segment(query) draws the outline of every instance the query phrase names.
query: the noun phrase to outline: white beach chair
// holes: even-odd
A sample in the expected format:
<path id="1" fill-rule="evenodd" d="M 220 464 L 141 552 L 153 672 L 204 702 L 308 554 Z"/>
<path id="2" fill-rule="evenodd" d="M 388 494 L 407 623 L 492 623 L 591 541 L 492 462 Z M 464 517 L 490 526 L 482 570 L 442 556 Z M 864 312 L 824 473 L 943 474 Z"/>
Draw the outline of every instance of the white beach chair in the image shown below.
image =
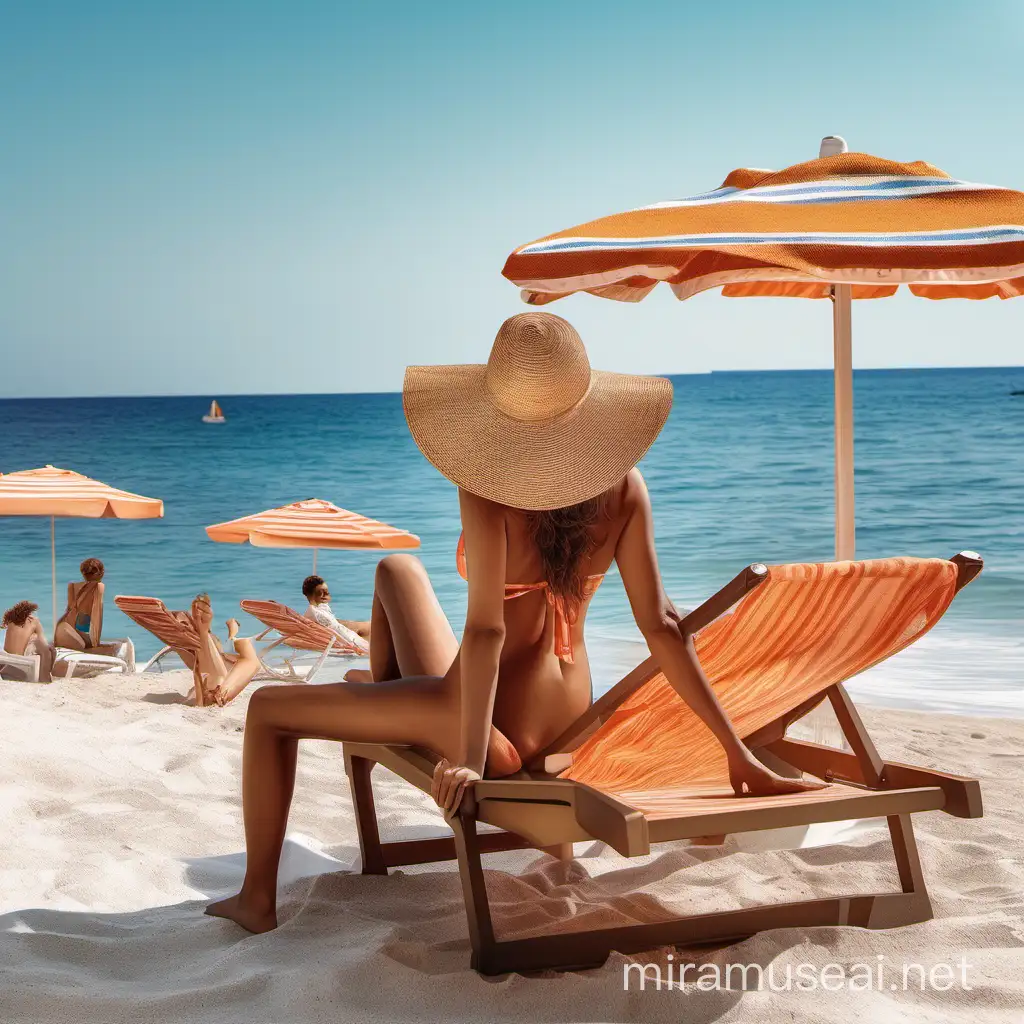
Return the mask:
<path id="1" fill-rule="evenodd" d="M 0 678 L 7 679 L 12 678 L 4 672 L 15 672 L 15 678 L 21 681 L 34 682 L 39 682 L 39 666 L 40 660 L 37 655 L 15 655 L 0 649 Z"/>
<path id="2" fill-rule="evenodd" d="M 88 651 L 79 651 L 57 647 L 54 661 L 53 676 L 60 674 L 63 678 L 71 678 L 77 675 L 86 676 L 109 672 L 118 672 L 124 675 L 135 674 L 135 658 L 134 645 L 128 637 L 102 641 L 102 647 L 115 647 L 116 654 L 106 655 Z M 63 663 L 65 672 L 60 673 L 58 666 Z"/>
<path id="3" fill-rule="evenodd" d="M 133 644 L 129 638 L 119 638 L 103 642 L 105 646 L 117 645 L 115 655 L 106 655 L 88 651 L 81 651 L 56 647 L 51 679 L 81 677 L 108 672 L 118 672 L 126 675 L 135 672 L 135 657 Z M 19 681 L 39 682 L 40 659 L 38 655 L 17 655 L 0 650 L 0 677 L 7 678 L 4 669 L 14 672 Z"/>

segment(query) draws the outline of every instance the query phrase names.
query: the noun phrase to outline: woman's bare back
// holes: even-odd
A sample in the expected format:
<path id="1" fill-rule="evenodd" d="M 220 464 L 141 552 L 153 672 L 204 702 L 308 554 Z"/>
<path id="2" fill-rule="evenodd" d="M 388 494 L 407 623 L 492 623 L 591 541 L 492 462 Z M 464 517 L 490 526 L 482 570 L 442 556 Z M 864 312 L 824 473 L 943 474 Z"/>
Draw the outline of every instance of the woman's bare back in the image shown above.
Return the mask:
<path id="1" fill-rule="evenodd" d="M 492 724 L 511 741 L 524 762 L 555 738 L 590 706 L 592 689 L 590 670 L 584 639 L 584 623 L 594 588 L 584 597 L 574 621 L 569 624 L 573 654 L 571 663 L 558 657 L 555 648 L 556 613 L 544 588 L 504 601 L 505 636 L 500 657 Z M 544 581 L 542 559 L 530 531 L 528 513 L 501 505 L 507 542 L 505 585 L 535 584 Z M 625 496 L 627 480 L 606 495 L 602 513 L 591 531 L 592 550 L 578 568 L 582 577 L 603 577 L 612 565 L 618 541 L 627 518 Z M 458 658 L 450 673 L 458 681 Z"/>
<path id="2" fill-rule="evenodd" d="M 102 633 L 102 624 L 104 584 L 98 581 L 69 582 L 67 608 L 55 627 L 54 640 L 57 645 L 79 650 L 94 648 L 99 644 Z"/>

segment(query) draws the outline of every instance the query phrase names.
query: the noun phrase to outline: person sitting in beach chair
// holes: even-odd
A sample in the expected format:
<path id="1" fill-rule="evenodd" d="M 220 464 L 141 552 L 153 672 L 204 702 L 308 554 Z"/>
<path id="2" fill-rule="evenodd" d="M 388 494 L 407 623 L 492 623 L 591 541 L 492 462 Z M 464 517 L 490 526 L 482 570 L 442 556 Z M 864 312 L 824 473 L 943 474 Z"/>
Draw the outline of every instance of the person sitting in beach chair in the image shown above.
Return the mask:
<path id="1" fill-rule="evenodd" d="M 250 700 L 244 733 L 243 810 L 247 850 L 245 875 L 240 894 L 208 906 L 207 914 L 230 919 L 253 933 L 276 928 L 276 883 L 301 737 L 407 745 L 438 754 L 432 795 L 447 816 L 453 817 L 476 780 L 514 774 L 568 728 L 590 706 L 592 689 L 583 628 L 591 597 L 614 562 L 618 567 L 637 624 L 671 684 L 710 729 L 727 758 L 729 782 L 737 795 L 784 794 L 817 790 L 821 785 L 779 775 L 761 762 L 739 737 L 700 667 L 692 637 L 680 630 L 680 615 L 664 591 L 654 546 L 651 504 L 637 463 L 657 437 L 672 406 L 672 385 L 664 379 L 592 371 L 581 339 L 569 322 L 550 314 L 534 311 L 509 318 L 499 330 L 486 366 L 411 367 L 405 372 L 404 409 L 413 437 L 428 460 L 457 486 L 463 534 L 458 565 L 468 581 L 468 609 L 461 645 L 447 621 L 420 560 L 402 553 L 382 558 L 377 567 L 371 622 L 370 672 L 373 681 L 261 688 Z"/>
<path id="2" fill-rule="evenodd" d="M 135 655 L 133 642 L 126 638 L 105 642 L 102 637 L 105 586 L 103 580 L 105 569 L 103 562 L 96 558 L 89 557 L 80 564 L 82 580 L 68 584 L 67 607 L 54 628 L 54 646 L 59 649 L 90 654 L 116 657 L 125 663 L 125 672 L 135 673 Z"/>
<path id="3" fill-rule="evenodd" d="M 52 670 L 55 652 L 53 647 L 47 641 L 41 622 L 35 613 L 39 605 L 23 599 L 4 613 L 1 624 L 5 631 L 3 650 L 7 653 L 19 657 L 31 658 L 39 657 L 38 681 L 49 683 L 52 679 Z"/>
<path id="4" fill-rule="evenodd" d="M 322 577 L 314 574 L 306 577 L 302 585 L 302 593 L 309 603 L 304 617 L 309 618 L 331 630 L 343 640 L 357 648 L 368 648 L 371 626 L 371 622 L 338 620 L 331 609 L 329 587 Z"/>
<path id="5" fill-rule="evenodd" d="M 80 565 L 82 581 L 68 583 L 67 607 L 55 626 L 54 635 L 54 645 L 80 651 L 99 647 L 102 632 L 104 585 L 102 581 L 105 571 L 103 563 L 97 558 L 87 558 Z"/>

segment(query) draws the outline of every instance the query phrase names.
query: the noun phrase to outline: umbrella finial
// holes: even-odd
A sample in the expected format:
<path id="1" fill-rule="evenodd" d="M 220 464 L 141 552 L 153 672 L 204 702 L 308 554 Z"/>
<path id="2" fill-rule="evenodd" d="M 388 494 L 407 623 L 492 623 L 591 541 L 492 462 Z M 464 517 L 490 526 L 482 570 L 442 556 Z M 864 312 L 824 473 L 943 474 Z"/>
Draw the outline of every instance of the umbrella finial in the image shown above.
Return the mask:
<path id="1" fill-rule="evenodd" d="M 819 158 L 828 157 L 848 152 L 848 147 L 845 139 L 840 136 L 835 136 L 832 135 L 822 138 L 819 153 Z"/>

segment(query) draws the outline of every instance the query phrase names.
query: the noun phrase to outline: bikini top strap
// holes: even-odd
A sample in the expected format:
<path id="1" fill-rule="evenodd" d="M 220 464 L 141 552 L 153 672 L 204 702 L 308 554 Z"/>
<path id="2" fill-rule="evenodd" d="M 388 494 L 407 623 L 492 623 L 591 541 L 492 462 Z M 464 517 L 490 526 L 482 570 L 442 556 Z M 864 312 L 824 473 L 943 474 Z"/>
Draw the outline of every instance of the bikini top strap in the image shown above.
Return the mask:
<path id="1" fill-rule="evenodd" d="M 539 590 L 545 591 L 545 597 L 554 610 L 555 653 L 563 662 L 574 663 L 574 652 L 571 634 L 571 628 L 577 617 L 569 614 L 563 599 L 552 594 L 546 580 L 537 583 L 527 584 L 505 584 L 505 600 L 511 600 Z M 460 575 L 464 580 L 468 580 L 464 535 L 460 533 L 456 554 L 457 568 Z M 603 573 L 586 576 L 586 593 L 593 593 L 603 578 Z"/>

